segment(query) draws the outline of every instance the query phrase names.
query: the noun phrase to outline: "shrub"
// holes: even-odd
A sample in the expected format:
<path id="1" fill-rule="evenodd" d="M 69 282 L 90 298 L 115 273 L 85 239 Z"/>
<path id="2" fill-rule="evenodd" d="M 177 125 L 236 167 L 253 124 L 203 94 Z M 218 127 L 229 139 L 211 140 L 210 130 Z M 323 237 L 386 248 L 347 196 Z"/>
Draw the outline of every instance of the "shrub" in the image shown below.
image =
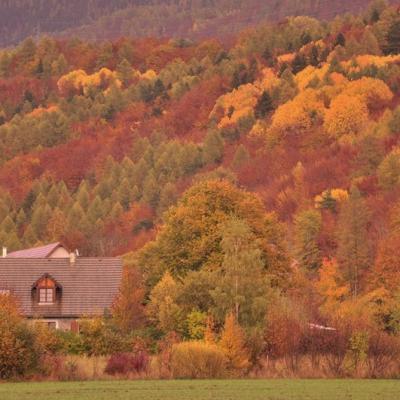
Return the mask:
<path id="1" fill-rule="evenodd" d="M 39 361 L 39 348 L 33 331 L 22 319 L 19 315 L 17 306 L 13 298 L 7 295 L 0 295 L 0 379 L 7 379 L 17 377 L 22 377 L 33 372 L 37 369 Z"/>
<path id="2" fill-rule="evenodd" d="M 140 351 L 136 353 L 117 353 L 112 355 L 108 361 L 105 371 L 108 375 L 127 374 L 132 372 L 134 373 L 138 373 L 146 371 L 149 363 L 149 358 L 148 354 L 144 351 Z"/>
<path id="3" fill-rule="evenodd" d="M 226 365 L 227 361 L 223 352 L 215 345 L 197 341 L 192 341 L 175 344 L 172 349 L 171 366 L 172 374 L 174 378 L 188 378 L 193 379 L 218 378 L 223 378 L 226 374 Z"/>

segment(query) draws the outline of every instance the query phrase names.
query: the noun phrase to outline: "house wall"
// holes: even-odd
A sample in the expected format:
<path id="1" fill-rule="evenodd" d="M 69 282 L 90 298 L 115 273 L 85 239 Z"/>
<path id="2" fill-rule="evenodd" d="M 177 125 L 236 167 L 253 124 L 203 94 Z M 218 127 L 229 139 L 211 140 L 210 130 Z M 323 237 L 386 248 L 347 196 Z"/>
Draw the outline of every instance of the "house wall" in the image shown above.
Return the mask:
<path id="1" fill-rule="evenodd" d="M 62 247 L 58 247 L 57 249 L 52 252 L 49 256 L 51 258 L 67 258 L 69 257 L 69 253 L 66 249 Z"/>
<path id="2" fill-rule="evenodd" d="M 53 327 L 58 330 L 68 331 L 73 330 L 77 330 L 78 324 L 76 319 L 64 318 L 50 318 L 46 319 L 40 318 L 42 319 L 31 319 L 30 318 L 29 323 L 34 324 L 42 324 L 40 323 L 46 324 Z"/>

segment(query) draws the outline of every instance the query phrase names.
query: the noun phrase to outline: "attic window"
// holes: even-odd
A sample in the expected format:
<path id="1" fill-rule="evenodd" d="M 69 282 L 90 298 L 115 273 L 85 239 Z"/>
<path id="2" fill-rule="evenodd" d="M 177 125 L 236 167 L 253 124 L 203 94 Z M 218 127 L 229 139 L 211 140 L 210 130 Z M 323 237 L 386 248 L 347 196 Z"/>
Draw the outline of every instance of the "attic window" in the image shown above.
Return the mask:
<path id="1" fill-rule="evenodd" d="M 52 288 L 39 288 L 39 304 L 50 304 L 54 303 L 54 289 Z"/>
<path id="2" fill-rule="evenodd" d="M 39 305 L 49 305 L 55 303 L 56 299 L 56 295 L 57 289 L 61 290 L 60 289 L 55 281 L 50 277 L 46 275 L 41 278 L 37 282 L 34 286 L 37 295 L 36 297 Z"/>

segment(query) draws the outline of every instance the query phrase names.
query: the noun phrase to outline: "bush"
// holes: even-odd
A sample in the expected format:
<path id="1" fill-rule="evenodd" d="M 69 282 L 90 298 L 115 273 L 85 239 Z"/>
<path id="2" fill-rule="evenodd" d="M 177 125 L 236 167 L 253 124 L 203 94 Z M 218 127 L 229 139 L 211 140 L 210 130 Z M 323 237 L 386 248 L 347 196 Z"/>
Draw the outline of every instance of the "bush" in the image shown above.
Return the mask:
<path id="1" fill-rule="evenodd" d="M 0 295 L 0 379 L 7 379 L 17 377 L 23 377 L 30 373 L 35 372 L 39 364 L 39 347 L 36 341 L 34 332 L 20 316 L 15 301 L 11 296 L 5 295 Z"/>
<path id="2" fill-rule="evenodd" d="M 202 379 L 209 378 L 223 378 L 226 374 L 226 368 L 227 360 L 223 352 L 216 345 L 195 341 L 176 344 L 172 347 L 171 368 L 172 374 L 174 378 L 188 378 L 192 379 L 198 378 Z"/>
<path id="3" fill-rule="evenodd" d="M 149 358 L 148 354 L 144 351 L 140 351 L 136 353 L 117 353 L 111 356 L 109 360 L 105 369 L 105 372 L 110 375 L 124 374 L 125 375 L 132 372 L 135 373 L 140 373 L 146 371 L 149 363 Z"/>

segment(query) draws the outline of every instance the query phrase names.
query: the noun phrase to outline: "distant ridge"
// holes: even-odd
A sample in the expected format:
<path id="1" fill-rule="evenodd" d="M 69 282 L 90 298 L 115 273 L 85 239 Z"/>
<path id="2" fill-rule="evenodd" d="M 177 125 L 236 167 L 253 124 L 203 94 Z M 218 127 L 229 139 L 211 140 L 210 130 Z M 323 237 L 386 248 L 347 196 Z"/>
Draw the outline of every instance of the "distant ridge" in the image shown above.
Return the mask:
<path id="1" fill-rule="evenodd" d="M 99 0 L 84 1 L 76 0 L 5 0 L 0 3 L 0 46 L 14 45 L 30 36 L 36 37 L 47 33 L 58 36 L 71 35 L 94 40 L 114 39 L 121 36 L 142 37 L 175 37 L 198 38 L 213 36 L 219 37 L 234 34 L 247 27 L 265 20 L 276 21 L 290 15 L 308 15 L 323 19 L 333 19 L 336 15 L 348 12 L 359 13 L 367 8 L 370 0 L 310 0 L 306 1 L 292 0 L 216 0 L 203 1 L 141 0 L 115 0 L 111 1 Z"/>

